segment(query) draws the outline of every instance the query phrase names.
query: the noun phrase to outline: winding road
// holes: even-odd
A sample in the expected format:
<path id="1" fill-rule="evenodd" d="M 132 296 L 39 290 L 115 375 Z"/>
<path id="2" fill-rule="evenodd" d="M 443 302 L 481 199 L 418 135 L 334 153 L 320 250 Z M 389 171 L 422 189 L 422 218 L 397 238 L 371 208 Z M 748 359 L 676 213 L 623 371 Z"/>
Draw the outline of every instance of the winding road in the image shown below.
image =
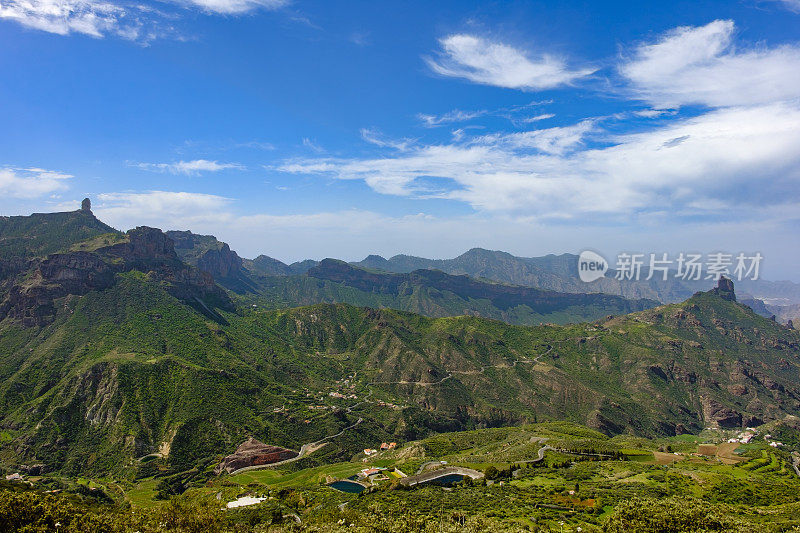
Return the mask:
<path id="1" fill-rule="evenodd" d="M 537 452 L 537 458 L 529 460 L 519 461 L 514 462 L 521 463 L 533 463 L 540 462 L 544 459 L 544 455 L 546 451 L 551 450 L 557 450 L 549 445 L 542 446 Z"/>

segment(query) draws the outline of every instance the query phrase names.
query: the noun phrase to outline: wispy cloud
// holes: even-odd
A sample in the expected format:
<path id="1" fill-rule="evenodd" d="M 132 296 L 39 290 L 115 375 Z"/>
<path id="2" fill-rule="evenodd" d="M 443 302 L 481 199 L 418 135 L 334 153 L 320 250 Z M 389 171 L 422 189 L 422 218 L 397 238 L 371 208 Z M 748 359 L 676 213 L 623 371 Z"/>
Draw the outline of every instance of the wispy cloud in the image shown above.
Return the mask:
<path id="1" fill-rule="evenodd" d="M 432 128 L 450 124 L 469 122 L 482 117 L 500 117 L 508 120 L 514 125 L 518 126 L 554 117 L 554 114 L 546 113 L 541 113 L 531 116 L 534 109 L 553 103 L 551 99 L 544 101 L 534 101 L 526 104 L 507 106 L 494 109 L 462 110 L 456 109 L 440 114 L 434 114 L 418 113 L 417 117 L 425 127 Z"/>
<path id="2" fill-rule="evenodd" d="M 111 34 L 129 40 L 138 40 L 152 38 L 170 28 L 155 28 L 151 22 L 156 11 L 142 6 L 132 5 L 124 6 L 117 3 L 100 0 L 4 0 L 0 5 L 0 18 L 14 21 L 29 28 L 62 35 L 76 33 L 101 38 Z"/>
<path id="3" fill-rule="evenodd" d="M 180 161 L 172 163 L 129 163 L 130 165 L 144 170 L 158 172 L 166 172 L 174 174 L 193 175 L 198 175 L 205 172 L 216 172 L 224 170 L 244 170 L 246 167 L 238 163 L 223 163 L 202 159 L 187 161 Z"/>
<path id="4" fill-rule="evenodd" d="M 325 149 L 318 144 L 313 140 L 309 138 L 305 137 L 302 141 L 303 146 L 309 149 L 314 152 L 319 153 L 324 153 Z"/>
<path id="5" fill-rule="evenodd" d="M 444 124 L 459 122 L 464 122 L 487 114 L 488 110 L 482 110 L 464 111 L 456 109 L 440 115 L 418 113 L 417 117 L 425 126 L 430 127 L 438 126 Z"/>
<path id="6" fill-rule="evenodd" d="M 352 43 L 358 46 L 368 46 L 370 43 L 370 32 L 354 32 L 349 35 L 348 40 Z"/>
<path id="7" fill-rule="evenodd" d="M 272 151 L 276 149 L 275 145 L 269 142 L 255 139 L 246 141 L 233 139 L 219 140 L 198 140 L 188 139 L 176 148 L 177 153 L 196 153 L 200 152 L 205 153 L 224 152 L 241 149 L 249 149 L 267 151 Z"/>
<path id="8" fill-rule="evenodd" d="M 511 133 L 497 133 L 480 136 L 472 140 L 471 144 L 496 147 L 506 147 L 512 149 L 533 149 L 544 154 L 562 154 L 580 145 L 588 133 L 594 129 L 597 121 L 592 119 L 587 119 L 573 125 Z"/>
<path id="9" fill-rule="evenodd" d="M 406 138 L 399 140 L 390 139 L 377 130 L 369 128 L 362 128 L 360 132 L 362 139 L 371 144 L 381 147 L 388 147 L 400 151 L 407 151 L 415 142 L 415 140 Z"/>
<path id="10" fill-rule="evenodd" d="M 500 42 L 465 34 L 453 34 L 439 40 L 441 48 L 437 58 L 424 58 L 433 72 L 444 76 L 462 78 L 476 83 L 500 87 L 527 90 L 539 90 L 548 89 L 571 83 L 593 73 L 596 69 L 591 68 L 571 69 L 562 58 L 544 53 L 535 55 Z"/>
<path id="11" fill-rule="evenodd" d="M 67 181 L 74 176 L 68 174 L 37 168 L 10 168 L 0 168 L 0 194 L 9 197 L 21 199 L 31 199 L 43 197 L 67 189 Z"/>
<path id="12" fill-rule="evenodd" d="M 631 84 L 633 96 L 648 102 L 658 108 L 672 108 L 690 104 L 700 104 L 712 107 L 750 105 L 758 105 L 800 98 L 800 47 L 796 44 L 769 48 L 764 46 L 747 48 L 733 45 L 735 26 L 731 20 L 716 20 L 704 26 L 675 28 L 660 38 L 657 42 L 636 47 L 631 58 L 620 65 L 620 72 Z"/>
<path id="13" fill-rule="evenodd" d="M 555 117 L 555 114 L 549 113 L 541 114 L 529 117 L 518 119 L 520 122 L 528 124 L 544 120 L 550 119 Z"/>
<path id="14" fill-rule="evenodd" d="M 800 0 L 766 0 L 782 4 L 786 9 L 795 13 L 800 13 Z"/>

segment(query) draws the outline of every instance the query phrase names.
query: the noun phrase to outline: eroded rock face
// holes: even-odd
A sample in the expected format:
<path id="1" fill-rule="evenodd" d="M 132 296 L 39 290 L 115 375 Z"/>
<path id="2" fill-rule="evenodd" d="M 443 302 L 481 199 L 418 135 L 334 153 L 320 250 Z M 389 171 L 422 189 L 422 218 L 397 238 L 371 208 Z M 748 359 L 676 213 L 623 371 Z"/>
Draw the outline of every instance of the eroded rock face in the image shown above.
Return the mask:
<path id="1" fill-rule="evenodd" d="M 235 252 L 231 250 L 228 244 L 217 240 L 214 236 L 194 234 L 190 231 L 169 231 L 165 234 L 174 241 L 175 250 L 184 261 L 210 274 L 216 279 L 237 277 L 242 273 L 243 261 Z"/>
<path id="2" fill-rule="evenodd" d="M 702 401 L 704 418 L 707 424 L 716 425 L 721 428 L 733 428 L 742 427 L 742 415 L 738 412 L 730 408 L 724 406 L 715 400 L 704 398 Z"/>
<path id="3" fill-rule="evenodd" d="M 270 464 L 296 457 L 299 455 L 297 451 L 265 444 L 252 437 L 240 445 L 234 453 L 224 458 L 220 464 L 215 468 L 215 473 L 220 474 L 224 472 L 230 473 L 242 468 L 254 466 Z"/>
<path id="4" fill-rule="evenodd" d="M 712 292 L 724 299 L 730 301 L 736 301 L 733 281 L 723 276 L 719 276 L 718 283 L 716 288 L 712 289 Z"/>
<path id="5" fill-rule="evenodd" d="M 235 252 L 231 251 L 227 243 L 224 243 L 220 249 L 210 249 L 205 252 L 198 258 L 197 267 L 202 270 L 209 273 L 216 278 L 220 278 L 233 277 L 241 272 L 242 264 L 242 260 Z"/>
<path id="6" fill-rule="evenodd" d="M 21 322 L 26 327 L 47 324 L 55 313 L 53 300 L 71 294 L 81 295 L 93 290 L 100 290 L 110 287 L 114 282 L 114 270 L 94 253 L 76 252 L 67 254 L 54 254 L 42 260 L 31 262 L 28 278 L 10 288 L 7 298 L 0 305 L 0 319 L 9 316 Z"/>

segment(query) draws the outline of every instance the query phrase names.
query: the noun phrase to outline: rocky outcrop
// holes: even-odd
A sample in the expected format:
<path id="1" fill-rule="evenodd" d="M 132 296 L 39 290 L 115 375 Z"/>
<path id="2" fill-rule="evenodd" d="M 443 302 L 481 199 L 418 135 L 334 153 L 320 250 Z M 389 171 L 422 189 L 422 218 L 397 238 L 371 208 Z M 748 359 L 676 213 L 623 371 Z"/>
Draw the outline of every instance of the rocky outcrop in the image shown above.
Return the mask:
<path id="1" fill-rule="evenodd" d="M 717 287 L 711 290 L 712 293 L 717 295 L 723 299 L 730 301 L 736 301 L 733 281 L 721 275 L 718 281 Z"/>
<path id="2" fill-rule="evenodd" d="M 169 231 L 165 233 L 174 243 L 176 251 L 182 260 L 210 274 L 217 280 L 237 277 L 242 273 L 243 261 L 236 252 L 232 251 L 227 243 L 221 242 L 211 235 L 201 235 L 195 234 L 190 231 Z"/>
<path id="3" fill-rule="evenodd" d="M 296 457 L 299 455 L 297 451 L 265 444 L 251 437 L 240 445 L 234 453 L 224 458 L 215 469 L 215 473 L 219 475 L 223 472 L 231 473 L 242 468 L 254 466 L 265 465 L 275 463 Z"/>
<path id="4" fill-rule="evenodd" d="M 242 259 L 233 251 L 231 251 L 227 243 L 223 243 L 220 249 L 210 249 L 204 252 L 197 260 L 197 266 L 199 269 L 209 273 L 215 278 L 224 278 L 237 276 L 241 272 L 242 266 Z"/>
<path id="5" fill-rule="evenodd" d="M 26 328 L 48 323 L 55 314 L 54 300 L 69 294 L 81 295 L 93 290 L 102 290 L 111 286 L 114 282 L 114 269 L 94 253 L 76 252 L 67 254 L 54 254 L 40 261 L 33 261 L 27 278 L 12 287 L 5 299 L 0 305 L 0 319 L 9 316 L 21 322 Z"/>
<path id="6" fill-rule="evenodd" d="M 110 255 L 117 255 L 129 262 L 138 261 L 152 262 L 157 261 L 174 261 L 178 259 L 174 247 L 174 243 L 160 229 L 144 226 L 140 226 L 127 232 L 128 242 L 112 245 L 106 252 Z"/>
<path id="7" fill-rule="evenodd" d="M 133 270 L 145 271 L 152 280 L 165 282 L 165 287 L 173 296 L 193 303 L 211 297 L 217 306 L 231 306 L 229 298 L 215 283 L 211 275 L 182 263 L 175 253 L 173 242 L 160 230 L 148 227 L 137 227 L 127 233 L 125 241 L 99 248 L 92 252 L 73 252 L 52 254 L 41 260 L 34 260 L 29 263 L 27 275 L 10 288 L 6 297 L 0 304 L 0 319 L 10 317 L 21 322 L 26 327 L 40 326 L 51 322 L 56 313 L 54 300 L 69 295 L 82 295 L 91 291 L 108 289 L 116 282 L 116 274 Z"/>
<path id="8" fill-rule="evenodd" d="M 710 398 L 702 397 L 703 416 L 707 424 L 724 428 L 737 428 L 742 426 L 743 417 L 740 413 L 730 408 L 724 406 L 717 401 Z"/>

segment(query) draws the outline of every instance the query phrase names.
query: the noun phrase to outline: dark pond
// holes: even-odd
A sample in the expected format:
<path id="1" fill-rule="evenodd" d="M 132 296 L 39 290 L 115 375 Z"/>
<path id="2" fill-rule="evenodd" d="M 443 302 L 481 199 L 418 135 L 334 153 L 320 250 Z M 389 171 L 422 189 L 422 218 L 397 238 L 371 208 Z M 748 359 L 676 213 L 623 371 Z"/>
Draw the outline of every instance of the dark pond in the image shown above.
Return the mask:
<path id="1" fill-rule="evenodd" d="M 331 483 L 327 486 L 343 492 L 352 493 L 359 493 L 363 491 L 365 487 L 359 483 L 353 481 L 347 480 L 338 480 Z"/>

